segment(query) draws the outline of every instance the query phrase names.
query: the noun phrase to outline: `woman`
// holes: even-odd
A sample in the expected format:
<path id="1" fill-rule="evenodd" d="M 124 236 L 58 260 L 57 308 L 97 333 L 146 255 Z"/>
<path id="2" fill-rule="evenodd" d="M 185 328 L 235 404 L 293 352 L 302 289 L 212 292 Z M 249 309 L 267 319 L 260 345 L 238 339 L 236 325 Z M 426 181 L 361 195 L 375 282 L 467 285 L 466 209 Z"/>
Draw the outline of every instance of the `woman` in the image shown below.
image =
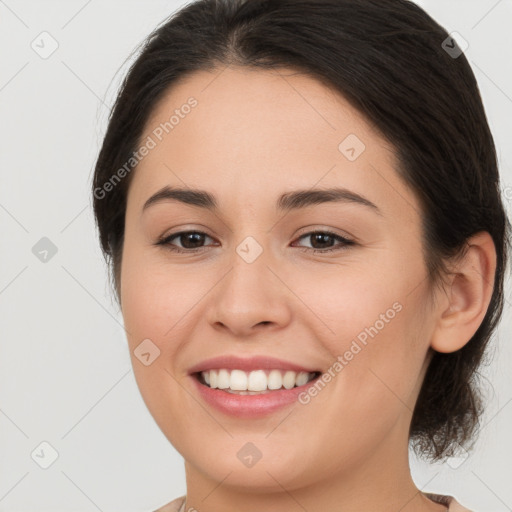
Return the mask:
<path id="1" fill-rule="evenodd" d="M 428 460 L 441 460 L 472 444 L 483 405 L 473 377 L 503 310 L 503 287 L 510 227 L 501 201 L 495 149 L 474 75 L 454 39 L 414 3 L 404 0 L 198 0 L 184 7 L 151 34 L 125 80 L 116 101 L 95 170 L 93 188 L 95 216 L 124 320 L 136 379 L 148 409 L 167 438 L 185 459 L 187 494 L 158 509 L 162 511 L 380 511 L 423 512 L 467 510 L 452 497 L 421 493 L 411 478 L 408 456 L 409 445 Z"/>

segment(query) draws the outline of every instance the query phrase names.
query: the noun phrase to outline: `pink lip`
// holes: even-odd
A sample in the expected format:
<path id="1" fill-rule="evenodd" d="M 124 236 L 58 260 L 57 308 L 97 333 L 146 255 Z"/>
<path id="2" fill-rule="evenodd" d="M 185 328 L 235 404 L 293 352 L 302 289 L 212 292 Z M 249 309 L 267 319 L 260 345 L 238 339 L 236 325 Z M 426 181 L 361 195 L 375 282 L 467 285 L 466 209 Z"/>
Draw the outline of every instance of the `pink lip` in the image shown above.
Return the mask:
<path id="1" fill-rule="evenodd" d="M 242 358 L 232 355 L 225 355 L 203 361 L 189 368 L 189 373 L 199 393 L 206 403 L 226 414 L 242 418 L 257 418 L 271 413 L 281 408 L 298 401 L 298 396 L 317 380 L 315 379 L 303 385 L 289 389 L 276 390 L 267 393 L 251 395 L 240 395 L 217 389 L 213 389 L 202 383 L 199 378 L 200 372 L 212 369 L 239 369 L 245 371 L 249 371 L 261 369 L 272 369 L 289 370 L 297 372 L 303 371 L 311 373 L 316 372 L 321 373 L 319 370 L 302 366 L 291 362 L 268 356 L 255 356 L 248 358 Z"/>
<path id="2" fill-rule="evenodd" d="M 213 389 L 201 383 L 197 375 L 191 375 L 192 380 L 202 398 L 210 405 L 225 414 L 242 418 L 258 418 L 272 413 L 286 406 L 298 401 L 298 396 L 310 386 L 313 385 L 320 376 L 305 384 L 291 389 L 285 389 L 273 391 L 264 394 L 246 395 L 240 395 L 231 393 L 218 389 Z"/>
<path id="3" fill-rule="evenodd" d="M 212 369 L 238 369 L 248 371 L 263 369 L 275 369 L 290 370 L 298 372 L 302 371 L 307 372 L 315 372 L 320 370 L 312 368 L 307 368 L 300 365 L 272 357 L 268 356 L 255 356 L 248 358 L 242 358 L 232 355 L 226 355 L 209 359 L 201 362 L 193 366 L 189 369 L 189 374 L 195 373 Z"/>

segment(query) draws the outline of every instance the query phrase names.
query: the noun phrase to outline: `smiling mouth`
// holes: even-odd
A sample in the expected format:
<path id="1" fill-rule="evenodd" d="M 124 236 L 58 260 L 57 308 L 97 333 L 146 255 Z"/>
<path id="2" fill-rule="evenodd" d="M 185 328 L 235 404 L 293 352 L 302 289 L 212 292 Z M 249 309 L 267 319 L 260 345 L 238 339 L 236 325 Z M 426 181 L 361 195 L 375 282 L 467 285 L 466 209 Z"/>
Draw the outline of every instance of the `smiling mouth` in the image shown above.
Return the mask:
<path id="1" fill-rule="evenodd" d="M 321 375 L 320 371 L 310 372 L 299 372 L 288 370 L 273 369 L 255 370 L 248 372 L 237 369 L 226 369 L 220 368 L 197 372 L 192 374 L 201 384 L 211 389 L 217 389 L 229 393 L 243 395 L 256 395 L 269 393 L 282 390 L 287 390 L 306 385 L 310 383 Z"/>

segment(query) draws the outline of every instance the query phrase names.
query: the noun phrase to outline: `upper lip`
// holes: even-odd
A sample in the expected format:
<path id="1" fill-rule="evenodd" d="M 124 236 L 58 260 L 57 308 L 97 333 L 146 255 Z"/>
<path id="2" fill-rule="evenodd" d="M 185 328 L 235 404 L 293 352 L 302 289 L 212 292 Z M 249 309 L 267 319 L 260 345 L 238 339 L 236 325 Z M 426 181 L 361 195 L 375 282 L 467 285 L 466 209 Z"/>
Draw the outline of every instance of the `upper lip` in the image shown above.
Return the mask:
<path id="1" fill-rule="evenodd" d="M 224 355 L 204 360 L 188 369 L 190 374 L 213 369 L 238 369 L 248 371 L 263 369 L 278 369 L 289 370 L 298 372 L 302 371 L 307 372 L 317 372 L 318 370 L 303 366 L 299 364 L 268 356 L 254 356 L 247 358 L 243 358 L 233 355 Z"/>

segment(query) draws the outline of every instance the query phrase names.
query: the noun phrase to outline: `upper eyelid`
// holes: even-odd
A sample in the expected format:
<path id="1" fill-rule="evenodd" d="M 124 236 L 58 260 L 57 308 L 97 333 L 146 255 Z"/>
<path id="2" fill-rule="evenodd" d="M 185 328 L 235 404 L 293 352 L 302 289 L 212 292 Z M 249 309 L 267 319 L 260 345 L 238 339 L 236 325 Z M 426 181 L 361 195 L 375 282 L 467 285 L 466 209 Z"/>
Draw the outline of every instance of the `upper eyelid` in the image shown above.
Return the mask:
<path id="1" fill-rule="evenodd" d="M 338 236 L 345 238 L 354 238 L 353 236 L 347 233 L 340 233 L 336 232 L 336 228 L 326 227 L 315 227 L 307 226 L 302 228 L 299 234 L 295 236 L 299 237 L 307 234 L 319 232 L 327 232 L 332 234 Z M 167 238 L 181 234 L 192 233 L 197 233 L 204 234 L 212 238 L 216 238 L 214 236 L 209 234 L 204 227 L 197 229 L 193 228 L 189 228 L 181 229 L 179 231 L 165 235 L 160 238 Z"/>
<path id="2" fill-rule="evenodd" d="M 299 238 L 305 235 L 321 232 L 319 233 L 328 233 L 334 236 L 338 236 L 342 238 L 351 239 L 351 240 L 355 238 L 347 233 L 339 233 L 333 228 L 329 228 L 325 227 L 325 228 L 320 227 L 316 228 L 306 227 L 305 230 L 300 232 L 296 237 Z"/>

